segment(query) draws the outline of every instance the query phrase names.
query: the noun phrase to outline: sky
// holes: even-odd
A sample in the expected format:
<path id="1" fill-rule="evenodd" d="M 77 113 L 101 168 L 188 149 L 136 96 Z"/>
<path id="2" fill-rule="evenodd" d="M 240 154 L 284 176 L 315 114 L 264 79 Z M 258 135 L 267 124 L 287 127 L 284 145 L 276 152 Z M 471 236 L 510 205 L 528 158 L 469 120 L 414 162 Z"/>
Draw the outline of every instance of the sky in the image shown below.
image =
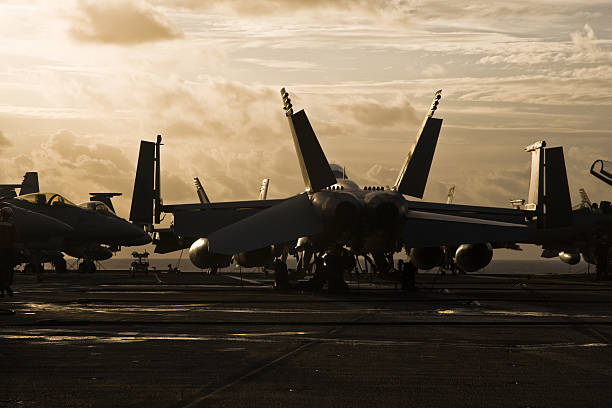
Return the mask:
<path id="1" fill-rule="evenodd" d="M 261 178 L 270 178 L 269 198 L 288 197 L 304 189 L 279 91 L 284 86 L 290 94 L 295 109 L 305 109 L 330 162 L 345 165 L 348 176 L 362 185 L 392 185 L 437 89 L 444 89 L 436 116 L 445 119 L 424 199 L 444 202 L 449 185 L 456 185 L 455 203 L 509 207 L 509 199 L 527 197 L 530 156 L 523 147 L 543 138 L 551 146 L 563 146 L 573 202 L 579 201 L 578 189 L 584 187 L 593 201 L 610 199 L 609 187 L 587 174 L 594 159 L 612 159 L 612 1 L 524 0 L 486 2 L 423 0 L 232 0 L 198 1 L 194 0 L 26 1 L 0 0 L 0 183 L 18 183 L 26 171 L 38 171 L 41 190 L 58 192 L 75 202 L 84 202 L 92 191 L 123 192 L 116 204 L 119 215 L 128 216 L 139 142 L 163 134 L 162 167 L 162 193 L 165 204 L 197 201 L 191 178 L 198 175 L 212 201 L 257 199 Z"/>

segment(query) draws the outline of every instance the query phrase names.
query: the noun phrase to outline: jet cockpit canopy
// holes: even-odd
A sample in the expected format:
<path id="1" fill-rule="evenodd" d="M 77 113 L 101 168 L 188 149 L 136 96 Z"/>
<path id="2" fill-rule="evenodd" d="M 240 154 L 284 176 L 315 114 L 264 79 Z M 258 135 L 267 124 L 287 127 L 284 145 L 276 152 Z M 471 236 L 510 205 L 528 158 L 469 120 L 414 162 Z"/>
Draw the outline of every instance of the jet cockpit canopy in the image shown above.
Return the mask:
<path id="1" fill-rule="evenodd" d="M 62 205 L 75 206 L 75 204 L 61 195 L 56 193 L 32 193 L 16 197 L 18 199 L 26 201 L 36 205 L 44 205 L 51 206 Z"/>
<path id="2" fill-rule="evenodd" d="M 79 207 L 83 208 L 87 210 L 96 212 L 107 215 L 114 215 L 114 213 L 105 203 L 98 201 L 88 201 L 90 202 L 86 202 L 79 204 Z"/>

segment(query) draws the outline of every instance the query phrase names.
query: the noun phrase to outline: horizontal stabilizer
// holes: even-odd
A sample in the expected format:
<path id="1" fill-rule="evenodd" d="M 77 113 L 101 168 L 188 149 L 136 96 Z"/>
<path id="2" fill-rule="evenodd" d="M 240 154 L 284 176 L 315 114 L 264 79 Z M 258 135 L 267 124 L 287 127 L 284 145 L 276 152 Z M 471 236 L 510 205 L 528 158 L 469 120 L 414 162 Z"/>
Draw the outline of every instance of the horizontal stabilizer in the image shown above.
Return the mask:
<path id="1" fill-rule="evenodd" d="M 415 211 L 408 211 L 404 235 L 404 244 L 408 247 L 425 247 L 458 245 L 472 243 L 526 242 L 529 230 L 525 225 L 464 217 Z"/>
<path id="2" fill-rule="evenodd" d="M 304 111 L 302 110 L 294 114 L 289 97 L 283 87 L 281 94 L 285 105 L 285 109 L 288 119 L 305 186 L 307 190 L 313 192 L 321 190 L 336 183 L 336 179 L 329 165 L 329 163 L 321 147 L 313 129 Z"/>
<path id="3" fill-rule="evenodd" d="M 425 118 L 417 134 L 416 139 L 407 157 L 395 183 L 394 189 L 403 194 L 419 198 L 423 197 L 438 139 L 442 124 L 442 119 L 432 117 L 439 100 L 440 95 L 438 90 L 435 96 L 431 111 Z"/>
<path id="4" fill-rule="evenodd" d="M 303 236 L 311 236 L 321 233 L 324 227 L 318 218 L 307 194 L 304 193 L 293 197 L 281 203 L 219 230 L 208 236 L 211 251 L 215 253 L 229 255 L 262 248 L 274 244 L 282 244 L 296 239 Z"/>
<path id="5" fill-rule="evenodd" d="M 141 141 L 133 192 L 130 214 L 129 220 L 140 224 L 153 224 L 154 177 L 154 165 L 156 144 L 152 142 Z"/>

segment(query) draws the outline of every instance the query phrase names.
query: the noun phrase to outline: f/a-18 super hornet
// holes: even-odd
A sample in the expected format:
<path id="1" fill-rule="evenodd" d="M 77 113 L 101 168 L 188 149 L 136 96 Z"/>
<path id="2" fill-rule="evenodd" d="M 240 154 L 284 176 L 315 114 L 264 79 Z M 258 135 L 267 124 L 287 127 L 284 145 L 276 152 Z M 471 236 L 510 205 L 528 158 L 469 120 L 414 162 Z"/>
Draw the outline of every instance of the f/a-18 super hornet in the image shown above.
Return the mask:
<path id="1" fill-rule="evenodd" d="M 294 112 L 288 95 L 283 89 L 281 93 L 305 186 L 305 192 L 286 199 L 202 204 L 162 205 L 157 176 L 153 190 L 153 160 L 159 166 L 159 143 L 142 142 L 130 220 L 150 223 L 154 212 L 157 221 L 161 212 L 174 213 L 174 232 L 180 236 L 200 237 L 190 249 L 190 258 L 197 258 L 200 264 L 214 264 L 219 257 L 241 254 L 252 260 L 251 265 L 269 256 L 280 257 L 286 248 L 297 247 L 312 254 L 317 265 L 323 265 L 330 286 L 342 287 L 346 260 L 357 255 L 371 255 L 376 267 L 383 269 L 392 263 L 392 255 L 404 249 L 425 249 L 446 245 L 479 244 L 520 241 L 528 238 L 525 225 L 474 217 L 463 217 L 417 209 L 403 195 L 422 198 L 443 119 L 433 118 L 441 93 L 436 93 L 433 104 L 418 133 L 417 138 L 392 188 L 377 186 L 360 187 L 353 181 L 334 172 L 328 162 L 304 111 Z"/>
<path id="2" fill-rule="evenodd" d="M 45 245 L 61 240 L 64 236 L 73 232 L 72 227 L 54 218 L 16 206 L 0 199 L 0 274 L 3 278 L 2 296 L 5 290 L 11 295 L 10 282 L 6 282 L 6 277 L 11 275 L 14 268 L 19 262 L 19 253 L 26 247 Z"/>
<path id="3" fill-rule="evenodd" d="M 609 201 L 601 201 L 599 205 L 591 202 L 584 190 L 580 188 L 581 203 L 572 207 L 562 147 L 548 148 L 543 140 L 525 148 L 532 154 L 532 161 L 529 196 L 525 206 L 535 227 L 530 242 L 543 247 L 542 257 L 549 258 L 558 256 L 563 262 L 573 265 L 578 263 L 582 257 L 587 263 L 596 265 L 598 278 L 607 277 L 612 246 L 612 208 Z M 609 180 L 610 174 L 605 170 L 610 168 L 610 163 L 598 159 L 591 168 L 591 173 L 604 181 Z"/>
<path id="4" fill-rule="evenodd" d="M 72 231 L 58 241 L 44 243 L 40 245 L 25 245 L 21 262 L 27 263 L 29 268 L 36 272 L 42 271 L 41 263 L 51 261 L 58 271 L 66 271 L 66 262 L 60 252 L 84 260 L 79 266 L 80 271 L 95 271 L 95 261 L 109 259 L 114 251 L 118 251 L 121 246 L 132 246 L 148 244 L 151 240 L 147 233 L 137 226 L 119 217 L 105 204 L 99 201 L 89 201 L 80 205 L 76 205 L 59 194 L 36 192 L 15 197 L 4 201 L 12 206 L 50 217 L 70 226 Z"/>

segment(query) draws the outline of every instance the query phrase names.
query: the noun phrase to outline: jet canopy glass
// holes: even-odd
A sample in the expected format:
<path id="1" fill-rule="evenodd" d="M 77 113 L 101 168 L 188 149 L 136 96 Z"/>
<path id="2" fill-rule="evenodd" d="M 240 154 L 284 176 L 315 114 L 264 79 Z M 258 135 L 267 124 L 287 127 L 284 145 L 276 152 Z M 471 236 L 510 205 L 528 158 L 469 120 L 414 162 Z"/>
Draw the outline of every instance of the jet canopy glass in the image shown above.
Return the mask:
<path id="1" fill-rule="evenodd" d="M 32 193 L 21 196 L 15 197 L 17 198 L 31 203 L 37 205 L 45 205 L 50 206 L 63 205 L 76 206 L 72 202 L 59 194 L 53 193 Z"/>
<path id="2" fill-rule="evenodd" d="M 91 201 L 80 204 L 78 206 L 87 210 L 93 211 L 104 214 L 114 214 L 113 212 L 105 203 L 97 201 Z"/>

